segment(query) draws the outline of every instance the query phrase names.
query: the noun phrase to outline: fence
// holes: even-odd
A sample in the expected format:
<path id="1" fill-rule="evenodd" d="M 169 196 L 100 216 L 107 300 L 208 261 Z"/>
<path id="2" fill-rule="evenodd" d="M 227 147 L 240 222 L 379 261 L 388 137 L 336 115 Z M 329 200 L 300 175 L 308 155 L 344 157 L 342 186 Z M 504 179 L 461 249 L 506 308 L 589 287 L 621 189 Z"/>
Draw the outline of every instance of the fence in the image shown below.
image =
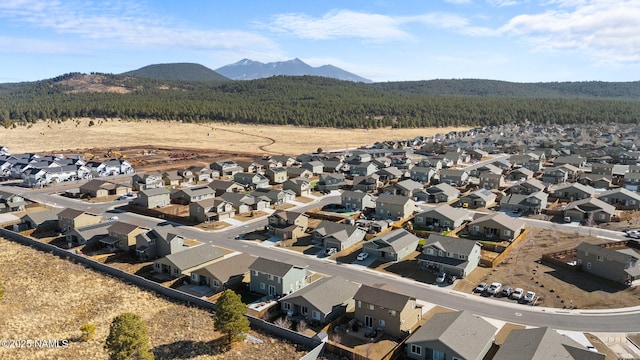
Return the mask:
<path id="1" fill-rule="evenodd" d="M 247 316 L 247 317 L 252 327 L 261 329 L 271 334 L 284 338 L 293 342 L 299 344 L 312 348 L 320 344 L 321 340 L 316 337 L 309 337 L 303 334 L 296 332 L 292 330 L 281 327 L 274 324 L 253 316 Z"/>
<path id="2" fill-rule="evenodd" d="M 492 260 L 484 259 L 480 259 L 480 265 L 486 267 L 493 267 L 497 265 L 502 262 L 517 245 L 525 238 L 527 234 L 526 228 L 519 236 L 510 243 L 508 247 Z"/>

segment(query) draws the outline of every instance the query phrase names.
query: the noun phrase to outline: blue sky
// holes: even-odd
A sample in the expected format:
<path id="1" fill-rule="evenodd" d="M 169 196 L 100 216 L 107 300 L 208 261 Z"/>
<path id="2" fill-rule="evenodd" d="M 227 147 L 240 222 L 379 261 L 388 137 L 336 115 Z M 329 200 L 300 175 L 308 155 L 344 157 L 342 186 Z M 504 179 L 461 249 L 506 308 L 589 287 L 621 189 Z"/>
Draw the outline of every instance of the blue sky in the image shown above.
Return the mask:
<path id="1" fill-rule="evenodd" d="M 0 82 L 32 81 L 49 78 L 69 72 L 93 72 L 120 73 L 156 63 L 187 62 L 199 63 L 213 69 L 247 58 L 263 62 L 287 60 L 297 57 L 313 66 L 332 64 L 375 81 L 392 81 L 467 78 L 493 79 L 519 82 L 599 80 L 606 81 L 640 81 L 640 0 L 510 0 L 320 1 L 106 0 L 0 0 Z"/>

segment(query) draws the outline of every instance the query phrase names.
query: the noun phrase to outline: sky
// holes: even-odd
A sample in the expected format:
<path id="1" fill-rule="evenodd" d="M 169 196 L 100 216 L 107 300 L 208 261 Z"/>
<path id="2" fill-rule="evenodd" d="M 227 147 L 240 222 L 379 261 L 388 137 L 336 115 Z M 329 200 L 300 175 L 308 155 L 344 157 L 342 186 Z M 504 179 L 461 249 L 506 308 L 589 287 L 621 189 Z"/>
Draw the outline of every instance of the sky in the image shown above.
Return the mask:
<path id="1" fill-rule="evenodd" d="M 136 0 L 0 0 L 0 83 L 41 80 L 72 72 L 97 72 L 118 74 L 152 64 L 180 62 L 198 63 L 213 69 L 248 58 L 260 62 L 282 61 L 297 58 L 313 66 L 331 64 L 377 82 L 468 78 L 501 80 L 518 82 L 579 81 L 640 81 L 640 0 L 355 0 L 292 1 Z"/>

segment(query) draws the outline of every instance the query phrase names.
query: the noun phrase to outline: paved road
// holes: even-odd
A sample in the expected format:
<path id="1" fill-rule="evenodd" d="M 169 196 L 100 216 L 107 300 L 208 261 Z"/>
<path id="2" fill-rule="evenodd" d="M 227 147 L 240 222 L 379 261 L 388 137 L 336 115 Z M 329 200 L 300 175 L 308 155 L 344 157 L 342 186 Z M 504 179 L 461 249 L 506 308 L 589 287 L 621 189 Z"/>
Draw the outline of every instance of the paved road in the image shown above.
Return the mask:
<path id="1" fill-rule="evenodd" d="M 479 315 L 506 321 L 536 326 L 550 326 L 558 329 L 584 331 L 613 332 L 640 332 L 640 308 L 603 310 L 567 310 L 527 306 L 452 290 L 418 282 L 414 280 L 376 272 L 358 264 L 344 264 L 312 255 L 306 255 L 290 250 L 249 241 L 236 240 L 235 236 L 241 233 L 262 228 L 266 225 L 266 217 L 249 222 L 242 226 L 231 227 L 222 231 L 208 232 L 185 226 L 177 226 L 175 231 L 188 238 L 192 238 L 218 246 L 259 256 L 284 261 L 303 261 L 308 264 L 310 270 L 334 276 L 341 276 L 352 281 L 373 286 L 380 284 L 389 284 L 398 291 L 432 303 L 458 310 L 466 310 Z M 40 201 L 46 203 L 104 213 L 121 203 L 91 204 L 50 194 L 52 189 L 32 190 L 4 185 L 3 190 L 20 194 L 33 201 Z M 564 231 L 575 231 L 586 235 L 590 230 L 593 235 L 616 239 L 622 237 L 622 233 L 599 229 L 593 229 L 565 224 L 553 224 L 539 220 L 524 219 L 529 225 L 541 227 L 551 227 Z M 117 216 L 122 220 L 150 227 L 164 221 L 128 213 L 121 213 Z M 323 198 L 316 202 L 300 206 L 296 209 L 302 211 L 315 207 L 339 201 L 339 196 L 331 195 Z"/>

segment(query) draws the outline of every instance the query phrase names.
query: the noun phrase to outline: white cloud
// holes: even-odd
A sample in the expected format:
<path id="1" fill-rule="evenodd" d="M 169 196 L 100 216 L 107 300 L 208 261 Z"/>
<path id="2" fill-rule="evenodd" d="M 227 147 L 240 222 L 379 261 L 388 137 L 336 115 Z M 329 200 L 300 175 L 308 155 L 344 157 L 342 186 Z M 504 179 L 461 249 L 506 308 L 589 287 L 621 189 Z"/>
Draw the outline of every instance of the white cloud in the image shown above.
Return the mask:
<path id="1" fill-rule="evenodd" d="M 515 0 L 487 0 L 488 3 L 492 6 L 496 7 L 500 7 L 513 6 L 519 4 L 519 1 Z"/>
<path id="2" fill-rule="evenodd" d="M 57 35 L 72 34 L 84 39 L 101 40 L 100 47 L 112 42 L 118 46 L 147 47 L 156 47 L 171 46 L 197 50 L 234 49 L 249 47 L 276 50 L 278 46 L 265 36 L 249 32 L 234 30 L 201 30 L 189 28 L 177 23 L 171 19 L 161 18 L 156 14 L 151 14 L 135 2 L 126 0 L 106 2 L 74 1 L 11 0 L 0 3 L 0 17 L 11 23 L 28 25 L 53 31 Z"/>
<path id="3" fill-rule="evenodd" d="M 267 27 L 274 32 L 285 33 L 302 38 L 317 40 L 327 40 L 341 38 L 359 38 L 373 42 L 406 41 L 415 40 L 415 36 L 403 29 L 404 24 L 421 23 L 428 26 L 444 29 L 469 35 L 488 35 L 494 32 L 489 29 L 471 26 L 468 19 L 458 15 L 446 13 L 429 13 L 412 16 L 394 16 L 359 12 L 348 10 L 340 10 L 327 13 L 321 17 L 313 17 L 309 15 L 300 13 L 293 13 L 277 15 Z"/>
<path id="4" fill-rule="evenodd" d="M 540 14 L 516 16 L 499 30 L 504 34 L 520 37 L 532 43 L 537 50 L 578 51 L 593 57 L 604 63 L 621 63 L 640 62 L 640 17 L 640 1 L 570 0 L 549 1 L 546 5 L 556 5 L 557 7 Z"/>

